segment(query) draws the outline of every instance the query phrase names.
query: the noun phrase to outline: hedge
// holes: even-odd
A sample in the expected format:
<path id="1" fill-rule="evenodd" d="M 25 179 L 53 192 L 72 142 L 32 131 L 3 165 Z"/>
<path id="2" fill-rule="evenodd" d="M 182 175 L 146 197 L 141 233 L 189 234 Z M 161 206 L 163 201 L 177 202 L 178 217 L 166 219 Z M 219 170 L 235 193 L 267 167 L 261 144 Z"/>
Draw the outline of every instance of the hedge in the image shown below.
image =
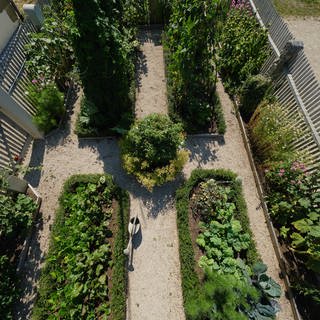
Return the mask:
<path id="1" fill-rule="evenodd" d="M 192 172 L 190 179 L 181 187 L 177 190 L 176 195 L 177 222 L 179 241 L 179 250 L 181 267 L 182 285 L 184 305 L 186 307 L 192 301 L 199 296 L 201 287 L 199 278 L 195 270 L 196 264 L 189 226 L 189 199 L 192 191 L 198 184 L 209 179 L 214 179 L 218 181 L 230 181 L 230 186 L 234 193 L 234 202 L 237 209 L 236 218 L 240 221 L 244 232 L 247 232 L 251 237 L 251 243 L 247 251 L 246 263 L 251 266 L 256 262 L 260 260 L 253 238 L 252 232 L 250 228 L 245 201 L 242 192 L 241 181 L 238 180 L 236 174 L 228 170 L 219 169 L 217 170 L 211 170 L 197 169 Z"/>
<path id="2" fill-rule="evenodd" d="M 52 230 L 50 245 L 48 256 L 55 251 L 55 237 L 59 236 L 59 231 L 64 223 L 66 215 L 64 208 L 64 202 L 66 198 L 77 186 L 83 183 L 97 183 L 103 175 L 106 180 L 105 185 L 110 187 L 114 199 L 118 204 L 116 213 L 117 231 L 114 235 L 114 245 L 112 255 L 112 287 L 110 291 L 110 301 L 113 320 L 123 320 L 126 316 L 126 297 L 127 291 L 126 258 L 123 252 L 126 246 L 128 239 L 128 234 L 126 230 L 129 220 L 129 194 L 115 185 L 110 175 L 92 174 L 86 175 L 75 175 L 70 177 L 65 183 L 61 194 L 59 198 L 59 203 L 54 224 Z M 56 290 L 55 281 L 50 274 L 53 270 L 48 259 L 41 273 L 38 297 L 33 310 L 32 319 L 47 319 L 47 300 L 52 292 Z"/>

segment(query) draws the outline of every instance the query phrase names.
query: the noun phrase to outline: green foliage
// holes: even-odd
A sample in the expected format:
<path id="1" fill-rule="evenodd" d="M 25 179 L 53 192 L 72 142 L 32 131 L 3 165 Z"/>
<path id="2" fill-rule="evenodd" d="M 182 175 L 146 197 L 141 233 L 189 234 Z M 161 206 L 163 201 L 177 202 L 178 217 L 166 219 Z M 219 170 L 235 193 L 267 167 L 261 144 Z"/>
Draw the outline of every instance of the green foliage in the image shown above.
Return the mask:
<path id="1" fill-rule="evenodd" d="M 166 45 L 168 53 L 168 61 L 167 72 L 170 103 L 170 112 L 179 116 L 185 124 L 187 130 L 191 132 L 207 129 L 214 114 L 214 109 L 216 101 L 215 94 L 215 87 L 216 75 L 214 71 L 214 60 L 215 34 L 217 30 L 216 24 L 219 20 L 219 15 L 223 15 L 226 1 L 215 0 L 217 1 L 173 1 L 171 5 L 171 11 L 170 21 L 166 33 Z"/>
<path id="2" fill-rule="evenodd" d="M 195 320 L 211 319 L 218 320 L 236 320 L 241 319 L 258 320 L 265 319 L 263 320 L 275 319 L 276 313 L 279 309 L 278 303 L 271 298 L 279 297 L 281 292 L 280 287 L 270 278 L 263 273 L 254 275 L 258 279 L 252 281 L 248 278 L 239 279 L 230 274 L 219 274 L 216 272 L 207 272 L 202 291 L 198 297 L 187 306 L 187 311 L 188 319 Z"/>
<path id="3" fill-rule="evenodd" d="M 244 119 L 248 121 L 254 112 L 257 107 L 265 97 L 270 89 L 271 85 L 271 80 L 260 74 L 252 76 L 250 76 L 247 78 L 242 87 L 240 93 L 240 110 L 241 114 L 244 118 Z"/>
<path id="4" fill-rule="evenodd" d="M 31 225 L 32 221 L 32 217 L 37 207 L 34 201 L 29 197 L 23 194 L 19 194 L 16 198 L 8 195 L 0 194 L 0 237 L 1 241 L 7 241 L 18 232 L 21 233 L 25 232 Z"/>
<path id="5" fill-rule="evenodd" d="M 268 55 L 269 51 L 267 44 L 267 32 L 260 27 L 254 15 L 244 7 L 241 9 L 232 8 L 230 11 L 220 37 L 220 47 L 218 50 L 217 68 L 224 81 L 225 87 L 229 93 L 234 94 L 239 89 L 249 76 L 257 74 Z"/>
<path id="6" fill-rule="evenodd" d="M 280 231 L 280 235 L 288 244 L 291 249 L 302 261 L 301 261 L 307 269 L 314 271 L 318 273 L 320 270 L 320 230 L 319 226 L 320 222 L 320 194 L 319 187 L 320 175 L 319 170 L 315 170 L 312 174 L 308 173 L 304 163 L 296 161 L 288 161 L 272 165 L 266 170 L 265 175 L 268 187 L 268 206 L 270 214 L 275 224 Z M 301 285 L 296 284 L 298 292 L 306 296 L 310 296 L 314 301 L 318 303 L 319 290 L 314 289 L 304 292 L 301 291 Z"/>
<path id="7" fill-rule="evenodd" d="M 132 126 L 128 133 L 122 142 L 122 154 L 123 164 L 128 173 L 133 174 L 138 178 L 139 182 L 146 186 L 148 189 L 152 189 L 153 186 L 162 184 L 167 181 L 173 180 L 176 175 L 182 168 L 187 159 L 187 154 L 180 149 L 184 142 L 184 137 L 181 124 L 172 122 L 168 116 L 157 114 L 152 114 L 141 120 L 137 120 Z"/>
<path id="8" fill-rule="evenodd" d="M 99 116 L 96 116 L 90 121 L 94 127 L 101 131 L 116 127 L 125 113 L 132 113 L 132 103 L 129 95 L 131 82 L 134 76 L 134 68 L 133 59 L 134 47 L 136 43 L 132 40 L 133 32 L 127 25 L 131 19 L 130 14 L 126 15 L 127 9 L 125 10 L 127 2 L 123 1 L 94 1 L 96 0 L 84 1 L 72 0 L 78 33 L 74 37 L 74 43 L 75 51 L 80 71 L 80 75 L 84 89 L 85 96 L 98 110 Z M 129 0 L 130 7 L 134 4 Z"/>
<path id="9" fill-rule="evenodd" d="M 204 170 L 198 169 L 193 171 L 189 180 L 177 191 L 176 196 L 177 222 L 179 241 L 179 248 L 181 268 L 184 305 L 187 311 L 189 305 L 193 304 L 193 302 L 201 293 L 199 280 L 195 271 L 195 262 L 192 242 L 189 229 L 189 210 L 190 206 L 189 199 L 195 187 L 199 185 L 202 182 L 210 179 L 214 179 L 217 181 L 228 181 L 233 194 L 233 201 L 237 209 L 235 217 L 240 220 L 243 231 L 249 234 L 252 240 L 252 237 L 247 216 L 245 203 L 242 195 L 241 184 L 240 182 L 236 180 L 236 175 L 230 171 L 222 170 Z M 251 240 L 249 248 L 247 250 L 247 263 L 252 266 L 258 259 L 258 255 L 253 241 Z M 188 314 L 188 319 L 193 319 L 189 316 Z"/>
<path id="10" fill-rule="evenodd" d="M 15 267 L 10 261 L 8 255 L 0 255 L 0 275 L 1 279 L 0 286 L 0 309 L 1 319 L 6 320 L 13 319 L 13 315 L 12 308 L 14 303 L 17 299 L 19 295 L 19 292 L 17 288 L 16 281 Z"/>
<path id="11" fill-rule="evenodd" d="M 259 106 L 250 120 L 249 125 L 249 132 L 254 154 L 260 163 L 283 161 L 292 159 L 296 157 L 297 153 L 292 145 L 295 140 L 301 135 L 302 131 L 299 127 L 298 123 L 299 119 L 295 118 L 293 119 L 288 117 L 284 108 L 279 103 L 269 103 L 266 101 Z"/>
<path id="12" fill-rule="evenodd" d="M 36 124 L 39 129 L 45 133 L 47 133 L 57 127 L 65 112 L 64 99 L 63 95 L 57 88 L 54 84 L 50 83 L 49 84 L 41 83 L 40 85 L 30 85 L 28 93 L 37 108 L 37 111 L 33 118 L 34 123 Z"/>
<path id="13" fill-rule="evenodd" d="M 46 81 L 55 81 L 60 89 L 64 89 L 68 74 L 72 71 L 74 62 L 74 55 L 72 45 L 72 33 L 74 33 L 74 24 L 73 11 L 68 6 L 63 10 L 57 11 L 47 6 L 44 13 L 45 19 L 40 31 L 31 34 L 31 41 L 26 46 L 26 53 L 27 59 L 26 64 L 27 70 L 32 79 L 46 79 Z"/>
<path id="14" fill-rule="evenodd" d="M 237 279 L 231 275 L 220 275 L 215 272 L 207 273 L 207 277 L 203 286 L 202 292 L 199 298 L 194 300 L 187 308 L 188 319 L 193 320 L 211 319 L 216 320 L 245 320 L 249 318 L 244 313 L 250 311 L 250 302 L 255 303 L 258 301 L 259 297 L 257 290 L 243 281 Z"/>
<path id="15" fill-rule="evenodd" d="M 210 221 L 219 214 L 219 210 L 232 207 L 231 217 L 235 208 L 233 203 L 228 202 L 228 198 L 230 198 L 231 191 L 230 187 L 224 185 L 213 179 L 208 180 L 200 183 L 198 187 L 200 189 L 192 196 L 191 203 L 191 207 L 194 215 L 199 216 L 202 221 Z"/>
<path id="16" fill-rule="evenodd" d="M 51 245 L 41 277 L 39 295 L 33 314 L 33 319 L 41 319 L 72 318 L 91 319 L 96 318 L 107 319 L 111 313 L 113 318 L 119 320 L 125 318 L 125 260 L 122 253 L 126 242 L 126 232 L 125 228 L 128 212 L 128 196 L 114 185 L 110 176 L 102 175 L 72 176 L 65 184 L 62 195 L 59 200 L 60 204 L 54 226 Z M 117 226 L 116 235 L 108 228 L 112 215 L 116 215 Z M 111 294 L 108 288 L 109 280 L 106 271 L 112 269 L 113 283 Z M 119 207 L 116 213 L 112 205 L 113 199 L 117 199 Z M 110 241 L 110 237 L 114 237 L 114 244 L 113 253 Z"/>
<path id="17" fill-rule="evenodd" d="M 1 319 L 13 319 L 13 305 L 16 301 L 19 295 L 19 290 L 17 285 L 16 264 L 16 260 L 14 257 L 15 244 L 19 239 L 23 240 L 32 223 L 32 218 L 37 208 L 36 203 L 29 197 L 23 194 L 20 194 L 16 196 L 7 194 L 0 194 L 0 239 L 1 243 L 0 250 L 0 276 L 1 280 L 0 285 L 0 309 Z"/>
<path id="18" fill-rule="evenodd" d="M 80 113 L 78 118 L 77 119 L 75 133 L 80 137 L 84 137 L 97 136 L 98 134 L 97 128 L 95 126 L 98 122 L 99 126 L 103 126 L 103 119 L 101 119 L 99 112 L 97 107 L 85 97 L 84 96 L 81 98 L 80 107 Z"/>
<path id="19" fill-rule="evenodd" d="M 200 258 L 199 265 L 204 269 L 208 268 L 212 270 L 218 271 L 223 274 L 228 273 L 239 279 L 243 276 L 243 270 L 244 266 L 242 260 L 236 258 L 240 252 L 246 250 L 250 245 L 251 240 L 249 234 L 243 233 L 241 225 L 239 221 L 235 219 L 232 219 L 223 223 L 213 220 L 210 223 L 201 225 L 201 232 L 197 239 L 197 243 L 204 251 L 205 255 Z"/>

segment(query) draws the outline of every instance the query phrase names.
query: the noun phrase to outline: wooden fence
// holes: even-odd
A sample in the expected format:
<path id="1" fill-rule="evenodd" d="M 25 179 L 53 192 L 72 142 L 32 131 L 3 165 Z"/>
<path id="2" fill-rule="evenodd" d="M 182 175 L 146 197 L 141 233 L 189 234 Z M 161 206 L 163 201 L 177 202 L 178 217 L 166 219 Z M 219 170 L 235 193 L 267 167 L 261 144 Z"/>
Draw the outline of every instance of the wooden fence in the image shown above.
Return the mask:
<path id="1" fill-rule="evenodd" d="M 310 170 L 319 168 L 320 160 L 320 85 L 307 58 L 302 50 L 285 64 L 282 72 L 275 81 L 275 94 L 279 102 L 286 108 L 288 118 L 294 119 L 302 130 L 301 136 L 294 144 L 295 149 L 301 152 L 310 162 Z M 270 0 L 249 0 L 254 11 L 256 11 L 257 18 L 262 26 L 268 29 L 268 34 L 271 51 L 270 57 L 267 60 L 262 68 L 261 72 L 268 75 L 275 62 L 276 62 L 288 41 L 294 38 L 287 26 L 277 12 Z"/>
<path id="2" fill-rule="evenodd" d="M 0 87 L 5 91 L 25 110 L 30 114 L 34 116 L 36 109 L 31 100 L 26 93 L 31 80 L 25 70 L 25 61 L 26 59 L 24 45 L 30 42 L 29 33 L 37 31 L 36 29 L 30 21 L 26 20 L 24 22 L 20 22 L 19 26 L 0 55 Z M 23 129 L 13 122 L 0 112 L 0 167 L 5 167 L 12 162 L 13 157 L 17 155 L 23 157 L 31 141 L 31 137 Z"/>

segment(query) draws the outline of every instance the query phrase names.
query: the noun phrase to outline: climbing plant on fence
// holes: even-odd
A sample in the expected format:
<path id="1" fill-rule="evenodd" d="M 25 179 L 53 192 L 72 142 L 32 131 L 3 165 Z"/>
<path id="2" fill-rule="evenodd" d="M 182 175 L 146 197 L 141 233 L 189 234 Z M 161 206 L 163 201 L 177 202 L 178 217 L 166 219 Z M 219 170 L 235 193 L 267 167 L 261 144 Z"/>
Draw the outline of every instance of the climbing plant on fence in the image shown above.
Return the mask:
<path id="1" fill-rule="evenodd" d="M 220 46 L 218 50 L 218 62 L 217 64 L 218 70 L 224 81 L 225 88 L 232 94 L 236 93 L 241 87 L 244 81 L 251 75 L 258 74 L 262 65 L 267 57 L 269 52 L 267 41 L 267 31 L 262 29 L 248 7 L 244 5 L 240 6 L 235 5 L 231 7 L 224 27 L 220 36 Z"/>
<path id="2" fill-rule="evenodd" d="M 215 38 L 218 16 L 225 12 L 227 1 L 173 1 L 171 7 L 172 12 L 166 34 L 166 44 L 168 52 L 168 82 L 171 113 L 176 114 L 181 117 L 185 124 L 188 131 L 197 131 L 207 126 L 213 115 L 214 107 L 216 103 L 215 90 L 215 82 L 216 78 L 213 61 L 214 56 Z"/>

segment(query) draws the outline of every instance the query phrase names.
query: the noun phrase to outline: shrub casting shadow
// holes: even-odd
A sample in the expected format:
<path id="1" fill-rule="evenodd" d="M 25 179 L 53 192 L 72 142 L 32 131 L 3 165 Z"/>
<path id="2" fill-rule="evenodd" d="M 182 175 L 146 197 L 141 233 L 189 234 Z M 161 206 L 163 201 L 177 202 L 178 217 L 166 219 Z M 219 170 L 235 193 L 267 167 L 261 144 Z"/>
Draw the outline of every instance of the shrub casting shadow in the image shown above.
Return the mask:
<path id="1" fill-rule="evenodd" d="M 175 192 L 178 187 L 183 181 L 182 173 L 172 182 L 167 183 L 159 187 L 155 187 L 151 193 L 137 182 L 136 178 L 127 174 L 122 167 L 121 163 L 120 150 L 116 139 L 109 138 L 109 139 L 79 139 L 79 148 L 95 148 L 99 154 L 99 160 L 103 161 L 104 171 L 107 173 L 112 175 L 116 184 L 130 193 L 133 198 L 141 199 L 141 200 L 148 210 L 148 217 L 156 218 L 160 214 L 166 214 L 167 209 L 171 208 L 173 204 Z M 141 215 L 144 215 L 142 211 Z"/>

